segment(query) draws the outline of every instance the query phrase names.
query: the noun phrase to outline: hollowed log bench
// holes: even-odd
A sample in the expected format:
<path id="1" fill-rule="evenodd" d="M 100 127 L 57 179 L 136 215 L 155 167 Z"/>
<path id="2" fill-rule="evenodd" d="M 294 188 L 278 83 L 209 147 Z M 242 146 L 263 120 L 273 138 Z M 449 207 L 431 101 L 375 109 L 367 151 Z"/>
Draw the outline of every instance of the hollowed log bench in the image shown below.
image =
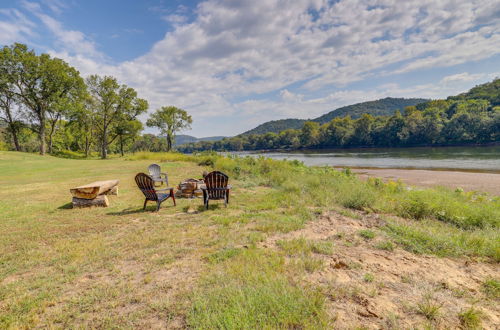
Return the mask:
<path id="1" fill-rule="evenodd" d="M 108 207 L 109 205 L 109 201 L 107 195 L 118 195 L 118 188 L 119 180 L 108 180 L 104 181 L 98 181 L 88 184 L 69 189 L 73 197 L 72 200 L 72 204 L 73 208 L 89 207 L 93 206 Z"/>

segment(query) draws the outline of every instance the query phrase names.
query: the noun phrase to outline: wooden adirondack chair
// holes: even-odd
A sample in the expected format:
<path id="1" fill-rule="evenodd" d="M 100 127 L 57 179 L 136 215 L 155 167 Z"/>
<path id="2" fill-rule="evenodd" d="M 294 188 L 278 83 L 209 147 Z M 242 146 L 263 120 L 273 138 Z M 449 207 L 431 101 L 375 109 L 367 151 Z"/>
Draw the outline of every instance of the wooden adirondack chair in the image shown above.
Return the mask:
<path id="1" fill-rule="evenodd" d="M 174 193 L 174 188 L 169 187 L 164 189 L 155 189 L 154 183 L 153 179 L 149 176 L 143 173 L 140 173 L 135 176 L 135 180 L 139 188 L 145 196 L 145 200 L 143 210 L 145 210 L 148 201 L 153 201 L 157 203 L 156 211 L 159 211 L 161 203 L 171 197 L 175 207 L 176 203 Z M 164 193 L 164 192 L 168 190 L 168 193 Z"/>
<path id="2" fill-rule="evenodd" d="M 168 185 L 168 175 L 165 173 L 161 173 L 161 169 L 159 165 L 155 164 L 152 164 L 148 167 L 148 171 L 155 184 L 159 181 L 161 186 L 164 182 L 167 187 Z"/>
<path id="3" fill-rule="evenodd" d="M 201 188 L 203 192 L 204 204 L 207 210 L 208 206 L 209 200 L 219 200 L 223 199 L 226 208 L 229 201 L 229 196 L 231 187 L 228 183 L 228 176 L 221 172 L 217 171 L 213 171 L 205 176 L 204 179 L 206 187 L 205 188 Z"/>

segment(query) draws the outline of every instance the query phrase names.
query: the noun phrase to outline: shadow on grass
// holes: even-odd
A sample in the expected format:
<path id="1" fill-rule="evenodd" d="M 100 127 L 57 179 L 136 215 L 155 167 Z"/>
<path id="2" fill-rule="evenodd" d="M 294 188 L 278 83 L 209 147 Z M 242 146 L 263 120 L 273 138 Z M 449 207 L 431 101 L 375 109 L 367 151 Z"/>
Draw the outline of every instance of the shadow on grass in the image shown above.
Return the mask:
<path id="1" fill-rule="evenodd" d="M 58 209 L 64 210 L 68 209 L 72 209 L 73 208 L 72 203 L 73 202 L 69 202 L 65 204 L 58 207 Z"/>
<path id="2" fill-rule="evenodd" d="M 156 205 L 152 206 L 151 204 L 151 206 L 147 206 L 145 210 L 144 211 L 142 207 L 137 208 L 133 207 L 129 207 L 124 209 L 120 211 L 110 212 L 106 214 L 108 215 L 112 215 L 119 216 L 138 213 L 150 212 L 156 210 Z"/>
<path id="3" fill-rule="evenodd" d="M 110 212 L 106 215 L 110 215 L 119 216 L 133 214 L 139 213 L 150 212 L 156 212 L 156 204 L 149 204 L 151 205 L 147 205 L 145 210 L 144 211 L 142 207 L 137 208 L 133 207 L 129 207 L 124 209 L 120 211 Z M 169 208 L 174 207 L 172 204 L 172 206 L 162 205 L 159 211 L 164 208 Z"/>
<path id="4" fill-rule="evenodd" d="M 220 209 L 220 206 L 216 204 L 214 205 L 209 205 L 209 209 L 207 210 L 204 205 L 189 205 L 182 208 L 182 211 L 186 213 L 200 213 L 205 211 L 212 210 Z"/>

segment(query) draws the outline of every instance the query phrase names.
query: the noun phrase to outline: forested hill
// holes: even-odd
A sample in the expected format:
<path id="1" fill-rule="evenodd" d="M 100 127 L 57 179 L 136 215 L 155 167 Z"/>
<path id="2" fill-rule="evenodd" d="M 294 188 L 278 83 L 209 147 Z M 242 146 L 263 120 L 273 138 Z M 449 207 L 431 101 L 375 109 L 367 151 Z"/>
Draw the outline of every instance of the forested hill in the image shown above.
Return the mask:
<path id="1" fill-rule="evenodd" d="M 490 83 L 479 85 L 473 88 L 467 92 L 454 96 L 448 97 L 448 100 L 453 100 L 457 101 L 462 100 L 481 99 L 486 100 L 493 106 L 500 106 L 500 79 L 497 78 Z"/>
<path id="2" fill-rule="evenodd" d="M 354 119 L 349 116 L 333 118 L 331 121 L 321 124 L 317 121 L 306 121 L 300 129 L 288 129 L 279 133 L 269 132 L 264 134 L 242 135 L 214 142 L 194 143 L 184 145 L 178 148 L 184 152 L 190 152 L 207 150 L 224 151 L 318 148 L 369 147 L 391 147 L 480 144 L 500 143 L 500 78 L 491 82 L 477 86 L 465 93 L 439 100 L 433 100 L 419 103 L 415 106 L 406 106 L 403 111 L 396 111 L 393 115 L 387 116 L 364 114 L 360 117 Z"/>
<path id="3" fill-rule="evenodd" d="M 364 113 L 376 116 L 388 116 L 392 115 L 398 110 L 402 110 L 408 106 L 413 106 L 428 101 L 427 99 L 413 98 L 394 98 L 389 97 L 379 100 L 364 102 L 342 107 L 331 111 L 317 118 L 309 120 L 323 124 L 328 122 L 335 118 L 349 116 L 353 119 L 360 118 Z M 278 120 L 266 122 L 249 131 L 244 132 L 240 135 L 263 134 L 270 132 L 278 133 L 287 129 L 300 129 L 307 120 L 297 119 L 281 119 L 283 120 Z"/>
<path id="4" fill-rule="evenodd" d="M 243 136 L 245 135 L 260 134 L 264 134 L 269 132 L 278 133 L 287 129 L 301 129 L 304 124 L 307 120 L 297 119 L 283 119 L 279 120 L 269 121 L 239 135 Z"/>
<path id="5" fill-rule="evenodd" d="M 321 124 L 327 123 L 335 118 L 349 116 L 353 119 L 356 119 L 360 117 L 364 114 L 369 114 L 373 116 L 391 116 L 398 110 L 402 110 L 408 106 L 412 106 L 429 101 L 428 99 L 414 98 L 395 98 L 387 97 L 387 98 L 355 104 L 339 108 L 319 117 L 312 120 Z"/>
<path id="6" fill-rule="evenodd" d="M 180 134 L 175 136 L 175 145 L 181 145 L 187 143 L 197 142 L 202 141 L 217 141 L 221 140 L 226 137 L 224 136 L 213 136 L 209 137 L 197 138 L 193 136 Z"/>

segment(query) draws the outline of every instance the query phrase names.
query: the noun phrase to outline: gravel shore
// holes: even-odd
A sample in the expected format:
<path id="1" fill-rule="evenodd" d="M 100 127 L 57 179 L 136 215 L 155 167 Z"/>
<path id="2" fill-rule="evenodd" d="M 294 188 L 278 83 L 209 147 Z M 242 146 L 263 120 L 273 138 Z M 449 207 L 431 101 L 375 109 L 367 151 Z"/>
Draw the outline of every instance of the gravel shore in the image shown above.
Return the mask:
<path id="1" fill-rule="evenodd" d="M 495 195 L 500 195 L 500 174 L 490 173 L 464 172 L 453 171 L 400 169 L 350 169 L 362 178 L 371 177 L 378 177 L 385 180 L 400 180 L 406 184 L 426 187 L 439 186 L 444 186 L 454 189 L 459 187 L 466 191 L 477 191 L 486 192 Z"/>

